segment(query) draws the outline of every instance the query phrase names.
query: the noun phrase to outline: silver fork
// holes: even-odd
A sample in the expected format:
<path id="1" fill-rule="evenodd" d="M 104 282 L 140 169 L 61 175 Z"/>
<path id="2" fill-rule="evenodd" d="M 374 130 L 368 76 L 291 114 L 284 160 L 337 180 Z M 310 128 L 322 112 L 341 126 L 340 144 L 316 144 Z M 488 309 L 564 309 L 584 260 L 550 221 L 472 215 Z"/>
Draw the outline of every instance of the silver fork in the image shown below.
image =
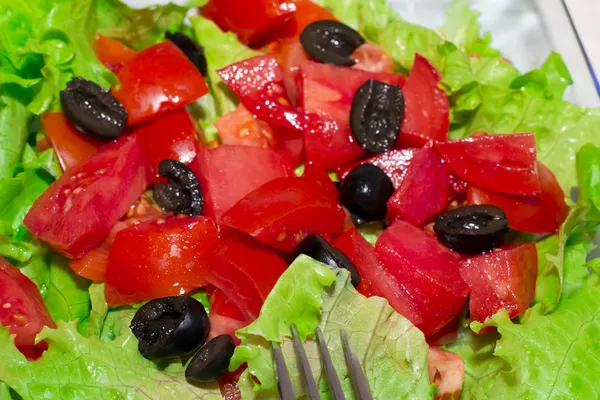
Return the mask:
<path id="1" fill-rule="evenodd" d="M 359 361 L 352 351 L 346 330 L 341 330 L 340 334 L 346 362 L 356 395 L 357 400 L 374 400 L 366 378 Z M 307 355 L 305 351 L 296 326 L 291 324 L 292 337 L 294 349 L 298 362 L 301 376 L 303 380 L 304 387 L 310 400 L 321 400 L 320 393 L 310 367 Z M 321 330 L 317 326 L 315 333 L 327 382 L 334 400 L 346 400 L 338 376 L 329 353 L 325 339 Z M 279 343 L 272 342 L 272 352 L 275 362 L 280 400 L 296 400 L 290 376 Z"/>

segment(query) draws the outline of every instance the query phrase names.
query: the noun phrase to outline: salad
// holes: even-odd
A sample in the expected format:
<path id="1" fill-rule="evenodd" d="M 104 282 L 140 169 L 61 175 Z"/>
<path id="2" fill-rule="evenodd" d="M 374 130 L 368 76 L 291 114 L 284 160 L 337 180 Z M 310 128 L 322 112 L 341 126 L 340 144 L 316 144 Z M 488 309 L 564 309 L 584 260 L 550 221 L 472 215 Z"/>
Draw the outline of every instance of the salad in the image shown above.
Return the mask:
<path id="1" fill-rule="evenodd" d="M 340 328 L 346 331 L 376 399 L 595 398 L 599 396 L 600 260 L 590 257 L 600 222 L 600 109 L 582 108 L 561 99 L 572 79 L 560 55 L 552 53 L 541 67 L 522 74 L 493 47 L 466 0 L 453 0 L 442 26 L 435 31 L 403 21 L 384 0 L 199 0 L 133 10 L 118 0 L 0 0 L 0 101 L 0 399 L 278 399 L 271 347 L 280 344 L 297 396 L 305 395 L 293 352 L 290 325 L 297 325 L 323 398 L 332 398 L 323 375 L 314 331 L 321 328 L 347 398 L 355 398 L 340 343 Z M 191 8 L 201 12 L 186 20 Z"/>

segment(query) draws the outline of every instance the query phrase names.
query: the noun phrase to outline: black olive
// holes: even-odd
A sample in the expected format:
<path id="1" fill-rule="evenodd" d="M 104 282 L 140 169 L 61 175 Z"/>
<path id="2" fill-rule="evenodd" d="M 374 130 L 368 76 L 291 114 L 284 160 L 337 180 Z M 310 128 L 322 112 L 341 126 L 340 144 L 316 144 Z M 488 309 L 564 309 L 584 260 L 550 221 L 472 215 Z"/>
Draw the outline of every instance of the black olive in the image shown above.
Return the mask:
<path id="1" fill-rule="evenodd" d="M 311 234 L 298 244 L 294 252 L 293 259 L 302 254 L 306 255 L 316 260 L 335 268 L 342 268 L 350 271 L 352 285 L 357 286 L 360 282 L 360 276 L 356 267 L 350 259 L 340 250 L 332 246 L 328 241 L 318 234 Z"/>
<path id="2" fill-rule="evenodd" d="M 205 55 L 204 48 L 196 43 L 188 36 L 180 32 L 173 33 L 167 32 L 165 35 L 167 39 L 174 43 L 187 57 L 190 60 L 203 76 L 207 76 L 207 61 Z"/>
<path id="3" fill-rule="evenodd" d="M 355 94 L 352 103 L 350 115 L 350 127 L 354 136 L 363 149 L 375 153 L 383 153 L 389 151 L 394 144 L 399 134 L 404 113 L 404 101 L 403 94 L 399 86 L 395 86 L 379 81 L 370 79 L 361 85 Z"/>
<path id="4" fill-rule="evenodd" d="M 158 172 L 169 180 L 168 184 L 158 183 L 153 186 L 153 195 L 154 199 L 161 208 L 168 212 L 172 212 L 177 215 L 181 214 L 192 216 L 197 216 L 201 214 L 203 203 L 203 199 L 198 180 L 194 173 L 190 168 L 180 161 L 167 159 L 160 162 L 158 166 Z"/>
<path id="5" fill-rule="evenodd" d="M 357 32 L 353 29 L 346 25 L 337 21 L 329 20 L 322 20 L 311 23 L 304 29 L 300 35 L 300 40 L 305 51 L 317 61 L 330 64 L 344 66 L 351 66 L 357 62 L 349 56 L 360 46 L 365 43 L 365 39 Z"/>
<path id="6" fill-rule="evenodd" d="M 215 337 L 206 343 L 194 356 L 187 367 L 185 373 L 186 379 L 196 382 L 214 382 L 222 376 L 228 371 L 229 364 L 234 352 L 235 347 L 235 343 L 230 335 L 223 334 Z"/>
<path id="7" fill-rule="evenodd" d="M 502 245 L 505 237 L 509 230 L 508 221 L 502 209 L 498 207 L 490 205 L 472 205 L 457 208 L 447 212 L 437 217 L 434 224 L 434 229 L 440 242 L 451 249 L 464 254 L 476 254 L 491 250 Z"/>
<path id="8" fill-rule="evenodd" d="M 150 359 L 169 358 L 183 356 L 191 353 L 204 343 L 210 330 L 210 324 L 208 316 L 202 303 L 190 297 L 184 296 L 174 296 L 152 300 L 141 307 L 136 313 L 131 322 L 130 328 L 139 341 L 139 351 L 146 358 Z"/>
<path id="9" fill-rule="evenodd" d="M 352 169 L 343 181 L 340 196 L 340 203 L 346 207 L 349 212 L 366 221 L 374 221 L 384 219 L 387 209 L 387 202 L 394 192 L 394 187 L 392 182 L 385 172 L 378 167 L 372 164 L 363 164 Z"/>
<path id="10" fill-rule="evenodd" d="M 75 77 L 67 83 L 66 89 L 60 92 L 61 103 L 65 114 L 71 123 L 79 130 L 87 134 L 92 135 L 97 138 L 108 140 L 119 137 L 123 131 L 127 123 L 128 115 L 122 104 L 111 94 L 105 89 L 95 83 L 80 77 Z"/>

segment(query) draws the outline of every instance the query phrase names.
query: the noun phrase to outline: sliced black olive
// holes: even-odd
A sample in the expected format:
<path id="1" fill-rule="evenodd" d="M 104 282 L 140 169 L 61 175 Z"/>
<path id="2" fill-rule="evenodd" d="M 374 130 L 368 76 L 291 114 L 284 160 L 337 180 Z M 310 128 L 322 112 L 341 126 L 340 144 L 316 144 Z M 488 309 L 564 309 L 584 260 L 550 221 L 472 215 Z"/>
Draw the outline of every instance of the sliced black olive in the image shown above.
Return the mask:
<path id="1" fill-rule="evenodd" d="M 198 300 L 185 296 L 175 296 L 152 300 L 141 307 L 136 313 L 131 322 L 130 328 L 139 341 L 139 351 L 146 358 L 150 359 L 169 358 L 183 356 L 191 353 L 204 343 L 210 330 L 210 323 L 204 307 Z"/>
<path id="2" fill-rule="evenodd" d="M 158 183 L 153 186 L 153 197 L 157 204 L 164 210 L 168 212 L 172 212 L 177 215 L 181 214 L 192 216 L 197 216 L 201 214 L 203 203 L 203 199 L 198 180 L 193 171 L 183 163 L 179 161 L 166 159 L 160 162 L 158 168 L 158 172 L 169 180 L 168 184 Z"/>
<path id="3" fill-rule="evenodd" d="M 305 51 L 317 61 L 325 63 L 343 66 L 351 66 L 357 62 L 349 56 L 361 45 L 365 43 L 365 39 L 357 32 L 353 29 L 346 25 L 337 21 L 329 20 L 321 20 L 310 24 L 304 29 L 300 35 L 300 40 Z"/>
<path id="4" fill-rule="evenodd" d="M 458 252 L 466 254 L 476 254 L 491 250 L 502 245 L 505 237 L 509 230 L 508 221 L 502 209 L 498 207 L 490 205 L 472 205 L 457 208 L 437 217 L 434 224 L 434 229 L 440 242 L 451 249 Z"/>
<path id="5" fill-rule="evenodd" d="M 383 153 L 390 150 L 398 137 L 404 112 L 404 101 L 403 94 L 399 86 L 395 86 L 379 81 L 370 79 L 360 86 L 354 96 L 351 107 L 350 120 L 351 131 L 363 149 L 375 153 Z"/>
<path id="6" fill-rule="evenodd" d="M 207 61 L 203 47 L 197 44 L 188 36 L 180 32 L 173 33 L 167 32 L 165 35 L 167 39 L 174 43 L 187 57 L 190 60 L 203 76 L 207 76 Z"/>
<path id="7" fill-rule="evenodd" d="M 318 234 L 311 234 L 298 244 L 294 252 L 293 258 L 295 258 L 301 254 L 303 254 L 323 263 L 331 266 L 335 268 L 342 268 L 350 271 L 352 285 L 357 286 L 360 282 L 360 277 L 358 271 L 352 261 L 340 250 L 332 246 L 328 241 Z"/>
<path id="8" fill-rule="evenodd" d="M 105 89 L 95 83 L 80 77 L 76 77 L 67 83 L 66 89 L 60 92 L 61 103 L 65 113 L 70 122 L 79 130 L 87 134 L 92 135 L 97 138 L 108 140 L 119 137 L 123 131 L 127 123 L 128 115 L 122 104 L 112 95 Z"/>
<path id="9" fill-rule="evenodd" d="M 365 221 L 372 221 L 384 219 L 387 209 L 387 202 L 394 192 L 394 187 L 390 179 L 385 172 L 375 165 L 369 164 L 363 164 L 352 169 L 343 181 L 340 193 L 340 203 L 346 207 L 350 212 Z"/>
<path id="10" fill-rule="evenodd" d="M 201 383 L 206 382 L 214 382 L 222 376 L 228 371 L 229 364 L 234 352 L 235 344 L 230 335 L 225 334 L 217 336 L 206 343 L 194 356 L 187 367 L 185 373 L 186 378 L 192 381 Z"/>

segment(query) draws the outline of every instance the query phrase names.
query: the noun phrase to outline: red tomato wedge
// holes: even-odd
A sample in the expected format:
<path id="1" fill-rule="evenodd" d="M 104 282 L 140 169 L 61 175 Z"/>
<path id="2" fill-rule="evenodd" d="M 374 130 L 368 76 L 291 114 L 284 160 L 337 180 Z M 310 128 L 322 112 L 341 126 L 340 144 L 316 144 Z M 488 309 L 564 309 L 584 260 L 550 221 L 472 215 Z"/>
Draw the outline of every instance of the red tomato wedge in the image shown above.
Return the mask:
<path id="1" fill-rule="evenodd" d="M 405 104 L 405 112 L 400 135 L 397 142 L 397 146 L 406 147 L 419 147 L 432 140 L 442 142 L 446 140 L 449 129 L 449 105 L 447 96 L 443 90 L 438 87 L 441 77 L 438 71 L 423 56 L 416 54 L 413 66 L 403 89 Z"/>
<path id="2" fill-rule="evenodd" d="M 541 193 L 537 196 L 525 196 L 504 194 L 473 186 L 469 186 L 467 199 L 469 204 L 490 204 L 500 207 L 505 213 L 512 229 L 527 232 L 540 234 L 557 232 L 560 228 L 569 213 L 569 208 L 565 202 L 565 195 L 551 170 L 538 161 L 537 170 Z"/>
<path id="3" fill-rule="evenodd" d="M 230 112 L 217 119 L 214 124 L 218 131 L 222 143 L 226 145 L 242 145 L 265 148 L 274 148 L 278 145 L 273 129 L 265 122 L 255 117 L 244 105 L 240 103 L 236 110 Z"/>
<path id="4" fill-rule="evenodd" d="M 213 267 L 210 261 L 211 254 L 218 238 L 218 232 L 213 220 L 203 217 L 166 217 L 132 226 L 117 233 L 110 249 L 105 286 L 106 301 L 111 306 L 127 304 L 186 293 L 193 289 L 204 286 L 208 283 L 208 270 Z"/>
<path id="5" fill-rule="evenodd" d="M 287 267 L 287 263 L 272 250 L 255 240 L 245 235 L 235 233 L 219 240 L 214 249 L 210 262 L 209 280 L 211 284 L 222 290 L 241 312 L 247 320 L 252 321 L 258 317 L 264 301 L 279 278 Z"/>
<path id="6" fill-rule="evenodd" d="M 223 80 L 240 99 L 244 106 L 256 116 L 271 125 L 294 131 L 302 131 L 308 122 L 309 116 L 303 112 L 292 107 L 288 99 L 283 80 L 283 74 L 274 55 L 266 54 L 267 55 L 256 56 L 230 65 L 217 71 Z"/>
<path id="7" fill-rule="evenodd" d="M 495 135 L 472 137 L 465 139 L 437 144 L 437 148 L 441 153 L 445 161 L 455 174 L 469 183 L 475 185 L 502 193 L 529 195 L 536 195 L 540 193 L 540 183 L 535 169 L 536 163 L 536 148 L 535 135 L 528 133 L 523 134 Z"/>
<path id="8" fill-rule="evenodd" d="M 416 149 L 403 149 L 401 150 L 393 150 L 380 154 L 350 165 L 339 168 L 338 167 L 337 174 L 340 179 L 344 179 L 351 170 L 358 165 L 367 164 L 372 164 L 378 167 L 384 171 L 392 181 L 395 188 L 398 188 L 407 172 L 412 159 L 418 150 Z"/>
<path id="9" fill-rule="evenodd" d="M 435 150 L 426 147 L 416 151 L 411 159 L 410 164 L 399 186 L 387 203 L 387 211 L 386 220 L 392 221 L 398 218 L 418 226 L 422 225 L 435 216 L 445 208 L 449 198 L 450 172 L 444 164 L 440 156 Z"/>
<path id="10" fill-rule="evenodd" d="M 163 159 L 172 159 L 177 160 L 189 165 L 197 156 L 199 149 L 200 143 L 197 137 L 197 131 L 194 123 L 185 108 L 182 108 L 163 114 L 153 119 L 137 125 L 134 128 L 134 133 L 138 138 L 150 163 L 151 170 L 154 182 L 160 181 L 160 176 L 157 171 L 158 165 Z"/>
<path id="11" fill-rule="evenodd" d="M 228 334 L 239 344 L 239 340 L 235 335 L 235 331 L 249 324 L 251 320 L 247 319 L 240 310 L 223 291 L 219 289 L 215 289 L 213 293 L 210 297 L 210 312 L 209 316 L 211 324 L 211 329 L 209 335 L 209 339 L 222 334 Z"/>
<path id="12" fill-rule="evenodd" d="M 345 215 L 336 198 L 323 188 L 322 183 L 309 177 L 276 179 L 260 187 L 247 195 L 224 215 L 222 220 L 227 225 L 247 233 L 262 242 L 284 252 L 292 252 L 299 242 L 309 235 L 315 233 L 336 235 L 341 233 Z"/>
<path id="13" fill-rule="evenodd" d="M 112 72 L 117 73 L 123 66 L 126 63 L 135 56 L 137 52 L 115 39 L 110 38 L 100 34 L 96 34 L 96 55 L 99 61 L 112 71 Z"/>
<path id="14" fill-rule="evenodd" d="M 244 146 L 231 146 L 223 145 L 213 149 L 201 149 L 197 165 L 194 169 L 197 173 L 204 197 L 204 214 L 218 219 L 237 202 L 249 193 L 266 183 L 280 177 L 293 176 L 293 166 L 290 159 L 283 156 L 275 150 Z"/>
<path id="15" fill-rule="evenodd" d="M 72 258 L 81 258 L 90 250 L 98 246 L 105 238 L 113 226 L 125 213 L 146 188 L 149 182 L 148 165 L 139 141 L 133 136 L 129 136 L 104 146 L 90 158 L 70 169 L 49 187 L 34 203 L 24 220 L 25 226 L 38 238 L 46 242 L 56 250 Z"/>
<path id="16" fill-rule="evenodd" d="M 299 103 L 298 96 L 299 95 L 296 80 L 298 79 L 300 72 L 300 66 L 306 61 L 310 60 L 298 38 L 286 39 L 279 42 L 279 49 L 278 59 L 283 75 L 283 82 L 291 104 L 295 106 Z"/>
<path id="17" fill-rule="evenodd" d="M 166 41 L 145 49 L 129 60 L 120 70 L 117 74 L 120 84 L 112 93 L 122 104 L 128 113 L 128 125 L 133 125 L 186 105 L 208 93 L 208 88 L 201 74 L 178 47 L 170 41 Z"/>
<path id="18" fill-rule="evenodd" d="M 67 170 L 93 155 L 98 149 L 102 143 L 77 130 L 68 120 L 62 111 L 61 112 L 45 113 L 41 115 L 41 121 L 44 133 L 50 142 L 57 155 L 57 157 L 63 171 Z"/>
<path id="19" fill-rule="evenodd" d="M 405 291 L 411 301 L 415 314 L 403 313 L 403 310 L 397 310 L 417 326 L 427 336 L 433 334 L 454 319 L 459 313 L 467 301 L 468 287 L 461 277 L 459 271 L 459 257 L 447 249 L 434 238 L 420 229 L 402 221 L 396 221 L 384 231 L 377 241 L 375 248 L 377 257 L 387 271 Z"/>
<path id="20" fill-rule="evenodd" d="M 260 0 L 256 1 L 238 0 L 211 0 L 208 4 L 201 8 L 201 15 L 212 20 L 224 31 L 233 31 L 241 41 L 247 44 L 259 42 L 271 32 L 278 29 L 294 16 L 295 6 L 290 2 L 279 0 Z"/>
<path id="21" fill-rule="evenodd" d="M 283 155 L 284 154 L 291 159 L 294 166 L 298 166 L 304 162 L 305 155 L 304 140 L 304 134 L 301 132 L 294 132 L 288 131 L 278 136 L 279 145 L 278 147 Z"/>
<path id="22" fill-rule="evenodd" d="M 471 320 L 483 322 L 501 309 L 508 310 L 511 319 L 525 312 L 534 298 L 536 281 L 538 270 L 537 252 L 535 243 L 527 243 L 518 246 L 495 250 L 489 253 L 476 256 L 461 261 L 460 274 L 469 286 L 470 292 L 470 303 L 469 307 Z"/>
<path id="23" fill-rule="evenodd" d="M 37 359 L 47 347 L 46 343 L 35 344 L 36 335 L 46 326 L 53 328 L 57 327 L 53 321 L 36 285 L 17 268 L 4 259 L 0 257 L 0 324 L 5 327 L 10 327 L 10 334 L 15 335 L 15 344 L 20 351 L 30 359 Z"/>
<path id="24" fill-rule="evenodd" d="M 392 84 L 403 85 L 405 77 L 401 75 L 391 74 L 372 73 L 351 68 L 322 64 L 310 61 L 301 65 L 299 78 L 299 106 L 303 107 L 307 113 L 318 115 L 318 120 L 312 122 L 305 130 L 305 149 L 307 161 L 316 162 L 327 169 L 334 169 L 353 162 L 363 157 L 366 153 L 355 140 L 351 133 L 349 124 L 351 104 L 355 93 L 362 84 L 369 79 L 375 79 Z"/>
<path id="25" fill-rule="evenodd" d="M 279 39 L 294 38 L 298 37 L 303 30 L 311 23 L 322 20 L 337 20 L 333 14 L 327 9 L 310 0 L 292 0 L 295 7 L 295 12 L 289 20 L 278 29 L 270 33 L 263 42 L 268 43 Z"/>
<path id="26" fill-rule="evenodd" d="M 356 49 L 351 56 L 351 58 L 355 59 L 356 63 L 353 67 L 354 68 L 376 73 L 394 73 L 394 63 L 391 57 L 378 45 L 368 41 Z"/>

